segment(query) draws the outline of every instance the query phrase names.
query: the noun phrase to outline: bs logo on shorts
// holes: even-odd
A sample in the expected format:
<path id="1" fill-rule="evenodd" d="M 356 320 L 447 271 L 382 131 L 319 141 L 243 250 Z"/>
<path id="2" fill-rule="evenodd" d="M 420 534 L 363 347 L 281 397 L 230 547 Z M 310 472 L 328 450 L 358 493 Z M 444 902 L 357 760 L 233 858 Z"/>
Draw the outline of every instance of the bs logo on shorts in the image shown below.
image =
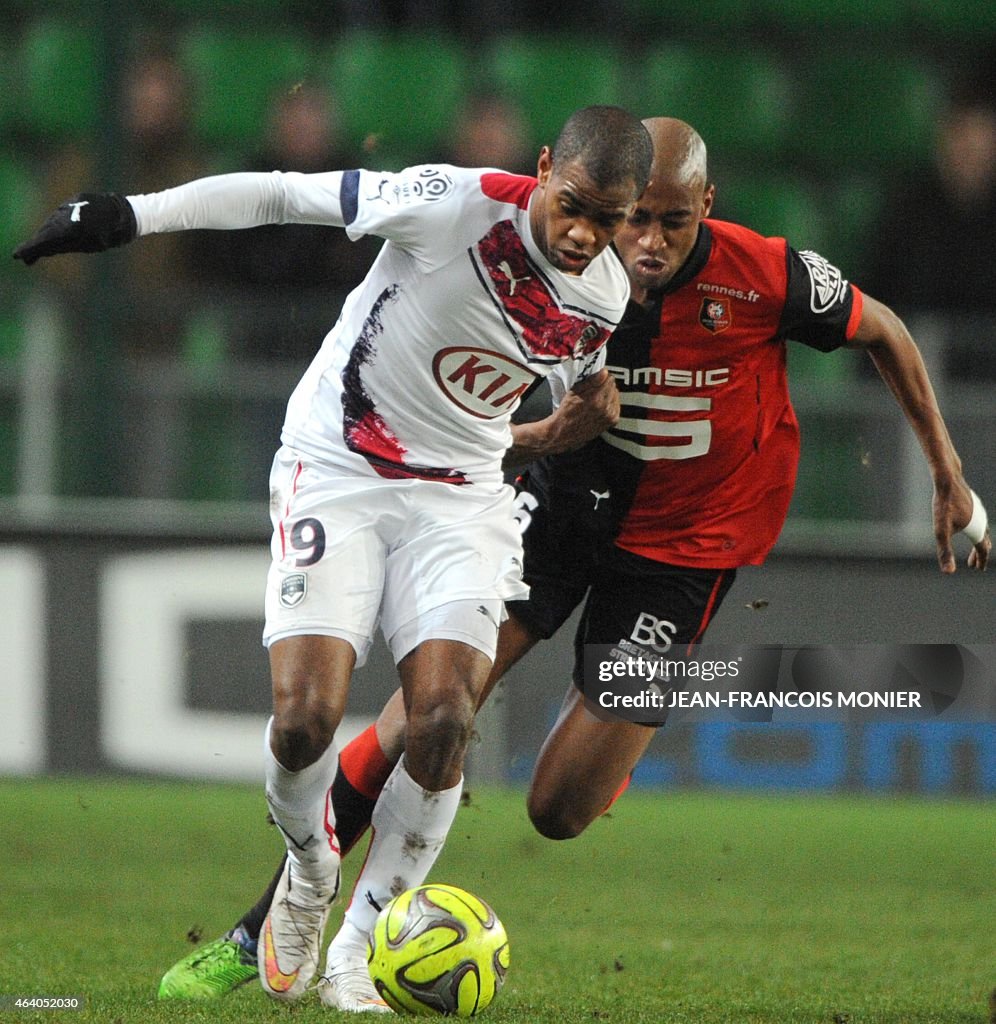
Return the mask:
<path id="1" fill-rule="evenodd" d="M 280 604 L 289 609 L 298 606 L 304 599 L 307 592 L 307 576 L 303 573 L 296 573 L 285 576 L 281 583 L 279 598 Z"/>

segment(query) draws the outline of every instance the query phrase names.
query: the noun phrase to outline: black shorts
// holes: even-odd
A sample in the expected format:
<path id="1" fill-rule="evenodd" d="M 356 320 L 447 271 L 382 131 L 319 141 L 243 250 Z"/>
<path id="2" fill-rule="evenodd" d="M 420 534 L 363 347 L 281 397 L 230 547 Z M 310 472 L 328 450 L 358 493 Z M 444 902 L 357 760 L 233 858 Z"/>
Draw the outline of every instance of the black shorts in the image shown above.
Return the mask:
<path id="1" fill-rule="evenodd" d="M 543 640 L 551 637 L 583 601 L 584 607 L 575 638 L 574 684 L 583 687 L 584 644 L 614 645 L 626 639 L 641 645 L 685 647 L 698 643 L 733 582 L 737 571 L 682 567 L 647 559 L 616 547 L 610 540 L 585 541 L 584 534 L 572 530 L 562 522 L 554 524 L 546 508 L 534 509 L 530 524 L 524 535 L 524 577 L 531 589 L 528 601 L 508 602 L 507 610 Z"/>

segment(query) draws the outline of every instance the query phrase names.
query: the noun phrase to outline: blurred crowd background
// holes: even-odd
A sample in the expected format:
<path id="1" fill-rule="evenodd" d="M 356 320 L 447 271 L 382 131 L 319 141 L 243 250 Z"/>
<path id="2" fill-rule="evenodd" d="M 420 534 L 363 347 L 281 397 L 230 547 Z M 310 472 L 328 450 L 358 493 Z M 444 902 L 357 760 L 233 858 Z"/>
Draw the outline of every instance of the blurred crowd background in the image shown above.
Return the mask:
<path id="1" fill-rule="evenodd" d="M 78 190 L 148 192 L 210 173 L 234 170 L 384 168 L 441 160 L 532 173 L 537 153 L 573 109 L 591 103 L 620 103 L 642 116 L 675 115 L 692 122 L 705 138 L 718 195 L 714 213 L 822 253 L 862 288 L 898 309 L 916 333 L 975 488 L 996 501 L 996 345 L 996 5 L 978 0 L 712 0 L 683 5 L 641 0 L 579 6 L 511 0 L 310 3 L 303 0 L 162 0 L 157 3 L 0 0 L 0 240 L 8 253 L 32 232 L 48 209 Z M 7 256 L 0 263 L 0 495 L 37 505 L 63 496 L 261 501 L 288 393 L 380 245 L 376 239 L 350 244 L 339 229 L 285 225 L 236 233 L 192 233 L 154 238 L 99 258 L 67 256 L 27 269 Z M 856 355 L 819 356 L 801 349 L 792 353 L 791 380 L 804 429 L 804 459 L 795 512 L 809 518 L 896 521 L 928 513 L 920 504 L 926 475 L 892 401 Z"/>

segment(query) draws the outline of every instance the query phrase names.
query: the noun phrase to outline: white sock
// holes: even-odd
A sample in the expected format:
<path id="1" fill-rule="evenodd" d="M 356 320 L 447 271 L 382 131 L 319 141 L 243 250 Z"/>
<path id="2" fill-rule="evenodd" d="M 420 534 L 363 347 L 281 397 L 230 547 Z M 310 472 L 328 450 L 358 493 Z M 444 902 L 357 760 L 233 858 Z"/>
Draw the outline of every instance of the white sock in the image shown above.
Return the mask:
<path id="1" fill-rule="evenodd" d="M 295 772 L 290 771 L 277 761 L 270 746 L 271 717 L 265 730 L 264 753 L 266 796 L 272 818 L 283 834 L 295 878 L 326 888 L 336 880 L 340 861 L 338 840 L 334 831 L 335 821 L 330 792 L 338 761 L 336 745 L 332 743 L 315 763 Z"/>
<path id="2" fill-rule="evenodd" d="M 344 959 L 350 959 L 360 956 L 366 958 L 369 933 L 361 930 L 345 916 L 339 929 L 327 948 L 327 966 L 332 969 L 336 963 Z"/>
<path id="3" fill-rule="evenodd" d="M 459 806 L 464 780 L 444 791 L 427 791 L 417 784 L 406 771 L 403 758 L 389 777 L 374 808 L 371 823 L 372 836 L 366 861 L 358 878 L 340 930 L 329 946 L 329 958 L 365 953 L 367 940 L 380 909 L 396 895 L 425 881 L 442 848 Z"/>

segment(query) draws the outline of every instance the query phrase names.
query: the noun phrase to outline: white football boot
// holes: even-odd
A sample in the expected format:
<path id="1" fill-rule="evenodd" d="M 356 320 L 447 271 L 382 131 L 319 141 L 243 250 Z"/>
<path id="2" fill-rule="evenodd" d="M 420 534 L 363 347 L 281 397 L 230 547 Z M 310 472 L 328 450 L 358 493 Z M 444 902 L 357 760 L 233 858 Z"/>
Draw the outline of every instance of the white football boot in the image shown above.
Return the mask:
<path id="1" fill-rule="evenodd" d="M 365 955 L 336 956 L 330 947 L 325 972 L 316 984 L 322 1003 L 328 1007 L 348 1012 L 385 1014 L 393 1012 L 377 991 L 369 975 Z"/>
<path id="2" fill-rule="evenodd" d="M 288 859 L 260 934 L 258 948 L 259 973 L 262 987 L 271 997 L 283 1001 L 295 1001 L 305 993 L 319 968 L 322 937 L 331 906 L 337 893 L 339 878 L 338 872 L 330 886 L 315 884 L 292 874 L 292 862 Z"/>

